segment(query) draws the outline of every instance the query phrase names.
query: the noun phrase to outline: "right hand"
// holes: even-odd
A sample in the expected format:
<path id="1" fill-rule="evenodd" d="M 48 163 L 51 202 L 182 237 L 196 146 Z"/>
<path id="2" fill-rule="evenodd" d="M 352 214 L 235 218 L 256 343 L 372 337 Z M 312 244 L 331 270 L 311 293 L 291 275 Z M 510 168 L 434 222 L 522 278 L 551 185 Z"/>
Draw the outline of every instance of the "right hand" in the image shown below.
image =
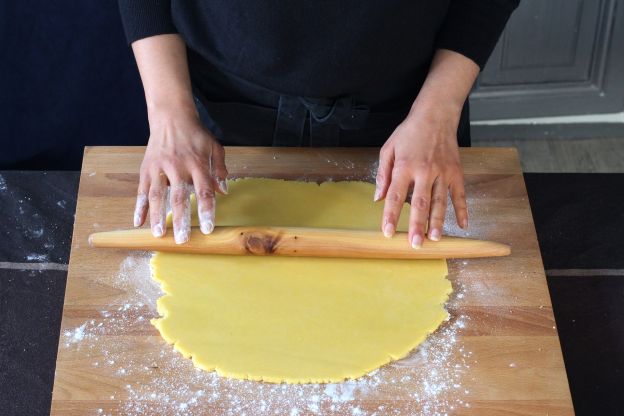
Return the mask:
<path id="1" fill-rule="evenodd" d="M 134 227 L 141 226 L 146 220 L 149 209 L 152 234 L 156 237 L 163 237 L 166 232 L 166 209 L 167 187 L 170 186 L 170 200 L 173 217 L 174 240 L 178 244 L 186 243 L 190 237 L 191 214 L 190 209 L 190 195 L 194 188 L 198 205 L 198 216 L 202 233 L 207 234 L 212 232 L 215 222 L 215 191 L 226 194 L 227 190 L 226 178 L 228 174 L 224 160 L 224 149 L 210 132 L 202 126 L 196 112 L 169 112 L 165 114 L 150 115 L 150 137 L 140 170 L 140 181 L 134 217 Z"/>

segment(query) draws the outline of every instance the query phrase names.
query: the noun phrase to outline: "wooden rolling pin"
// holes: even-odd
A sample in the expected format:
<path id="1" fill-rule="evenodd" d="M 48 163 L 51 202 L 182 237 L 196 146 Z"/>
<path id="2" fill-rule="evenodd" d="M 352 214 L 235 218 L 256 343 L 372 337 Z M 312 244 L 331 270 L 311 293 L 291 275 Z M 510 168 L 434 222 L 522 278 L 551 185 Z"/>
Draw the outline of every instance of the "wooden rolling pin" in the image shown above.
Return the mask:
<path id="1" fill-rule="evenodd" d="M 479 257 L 505 256 L 510 254 L 510 247 L 501 243 L 479 240 L 446 236 L 437 242 L 426 240 L 420 249 L 414 249 L 408 244 L 406 233 L 398 232 L 391 238 L 385 238 L 380 231 L 372 231 L 283 227 L 216 227 L 210 235 L 203 235 L 197 227 L 193 227 L 190 241 L 184 244 L 176 244 L 171 232 L 161 238 L 154 238 L 149 229 L 136 229 L 95 233 L 89 236 L 90 246 L 97 247 L 120 248 L 133 250 L 240 255 L 277 255 L 286 256 L 397 259 L 472 258 Z"/>

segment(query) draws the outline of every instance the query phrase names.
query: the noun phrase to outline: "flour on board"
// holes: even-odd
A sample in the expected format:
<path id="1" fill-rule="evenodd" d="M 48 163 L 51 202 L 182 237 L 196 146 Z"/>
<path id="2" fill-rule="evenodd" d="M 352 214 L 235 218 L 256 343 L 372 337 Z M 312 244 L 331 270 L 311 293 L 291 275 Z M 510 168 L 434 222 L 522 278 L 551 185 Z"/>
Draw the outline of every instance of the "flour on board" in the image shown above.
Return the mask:
<path id="1" fill-rule="evenodd" d="M 119 412 L 127 416 L 158 414 L 189 415 L 200 414 L 243 415 L 307 415 L 339 413 L 360 416 L 413 414 L 444 415 L 457 408 L 470 406 L 466 399 L 469 391 L 463 387 L 462 381 L 470 366 L 471 353 L 465 350 L 457 336 L 458 331 L 469 323 L 467 316 L 452 317 L 406 358 L 387 365 L 357 380 L 327 384 L 273 384 L 223 378 L 214 373 L 198 370 L 163 340 L 156 336 L 133 338 L 133 334 L 155 333 L 149 320 L 157 316 L 156 301 L 162 294 L 159 285 L 150 278 L 149 254 L 134 254 L 123 260 L 118 274 L 112 277 L 103 277 L 97 283 L 114 287 L 120 294 L 118 304 L 101 309 L 98 318 L 86 321 L 73 328 L 65 328 L 62 334 L 61 347 L 68 351 L 77 350 L 90 361 L 93 370 L 105 376 L 118 378 L 120 383 L 112 383 L 104 394 L 111 400 L 120 400 L 120 404 L 106 409 L 101 403 L 92 414 L 107 415 Z M 456 286 L 449 303 L 456 302 L 463 289 Z M 407 399 L 396 404 L 391 401 L 383 402 L 382 397 L 399 397 Z M 119 335 L 114 342 L 102 335 Z M 140 378 L 141 383 L 131 381 Z"/>

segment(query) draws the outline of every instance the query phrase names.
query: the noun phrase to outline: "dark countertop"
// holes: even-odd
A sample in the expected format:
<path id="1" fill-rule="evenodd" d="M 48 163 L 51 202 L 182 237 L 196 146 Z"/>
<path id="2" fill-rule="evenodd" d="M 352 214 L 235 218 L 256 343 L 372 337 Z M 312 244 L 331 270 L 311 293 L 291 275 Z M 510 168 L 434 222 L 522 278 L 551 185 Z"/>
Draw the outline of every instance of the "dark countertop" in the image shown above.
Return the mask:
<path id="1" fill-rule="evenodd" d="M 624 407 L 624 397 L 621 393 L 624 377 L 624 252 L 622 237 L 624 229 L 624 174 L 526 174 L 525 178 L 542 253 L 576 413 L 580 415 L 618 415 Z M 77 172 L 8 172 L 0 172 L 0 207 L 3 217 L 0 227 L 0 373 L 0 407 L 3 415 L 47 415 L 49 411 L 72 230 L 79 176 Z"/>

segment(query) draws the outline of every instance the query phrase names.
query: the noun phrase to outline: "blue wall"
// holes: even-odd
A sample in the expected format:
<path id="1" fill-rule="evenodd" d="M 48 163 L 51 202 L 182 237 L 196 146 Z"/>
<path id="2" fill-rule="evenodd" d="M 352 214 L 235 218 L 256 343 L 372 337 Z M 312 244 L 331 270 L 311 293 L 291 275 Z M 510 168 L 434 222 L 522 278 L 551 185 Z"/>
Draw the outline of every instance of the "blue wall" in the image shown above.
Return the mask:
<path id="1" fill-rule="evenodd" d="M 126 44 L 115 0 L 27 0 L 13 1 L 0 1 L 0 145 L 0 169 L 14 168 L 39 169 L 79 169 L 84 145 L 146 144 L 148 132 L 143 94 L 138 74 L 130 48 Z"/>

